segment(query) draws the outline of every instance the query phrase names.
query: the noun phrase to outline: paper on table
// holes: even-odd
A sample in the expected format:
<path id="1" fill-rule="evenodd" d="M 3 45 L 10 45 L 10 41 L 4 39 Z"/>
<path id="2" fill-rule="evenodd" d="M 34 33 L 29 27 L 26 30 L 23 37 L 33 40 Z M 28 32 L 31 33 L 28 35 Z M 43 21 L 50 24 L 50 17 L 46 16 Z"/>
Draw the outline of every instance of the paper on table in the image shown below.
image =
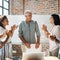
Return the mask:
<path id="1" fill-rule="evenodd" d="M 60 60 L 56 57 L 50 56 L 48 57 L 44 57 L 45 60 Z"/>
<path id="2" fill-rule="evenodd" d="M 41 52 L 41 48 L 42 48 L 40 44 L 39 48 L 36 49 L 35 46 L 35 44 L 31 44 L 31 48 L 27 48 L 26 46 L 26 52 L 32 52 L 30 53 L 34 52 L 32 53 L 36 52 L 34 53 L 38 52 Z"/>

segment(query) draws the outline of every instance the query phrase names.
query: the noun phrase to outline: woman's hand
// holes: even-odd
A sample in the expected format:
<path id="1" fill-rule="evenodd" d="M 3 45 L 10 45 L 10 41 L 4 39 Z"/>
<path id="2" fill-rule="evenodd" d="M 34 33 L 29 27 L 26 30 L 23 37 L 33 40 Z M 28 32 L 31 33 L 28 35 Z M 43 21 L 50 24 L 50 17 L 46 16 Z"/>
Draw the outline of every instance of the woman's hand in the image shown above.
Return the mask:
<path id="1" fill-rule="evenodd" d="M 55 34 L 54 36 L 52 35 L 51 34 L 50 39 L 54 41 L 56 38 Z"/>
<path id="2" fill-rule="evenodd" d="M 16 25 L 14 25 L 10 28 L 12 29 L 8 31 L 10 32 L 7 33 L 7 36 L 12 37 L 13 35 L 14 30 L 16 30 L 18 26 Z"/>
<path id="3" fill-rule="evenodd" d="M 42 29 L 45 31 L 47 31 L 47 27 L 44 23 L 42 26 Z"/>
<path id="4" fill-rule="evenodd" d="M 12 37 L 13 35 L 13 34 L 10 30 L 7 34 L 8 37 Z"/>
<path id="5" fill-rule="evenodd" d="M 47 31 L 47 27 L 44 23 L 42 26 L 42 28 L 44 31 L 47 38 L 48 38 L 48 37 L 50 34 L 48 30 Z"/>
<path id="6" fill-rule="evenodd" d="M 5 37 L 7 35 L 8 31 L 7 29 L 5 32 L 4 30 L 4 34 L 3 32 L 2 37 Z"/>
<path id="7" fill-rule="evenodd" d="M 13 25 L 11 28 L 11 29 L 14 33 L 14 30 L 16 30 L 18 26 L 19 25 Z"/>
<path id="8" fill-rule="evenodd" d="M 6 36 L 6 32 L 5 31 L 2 35 L 2 37 L 5 37 Z"/>

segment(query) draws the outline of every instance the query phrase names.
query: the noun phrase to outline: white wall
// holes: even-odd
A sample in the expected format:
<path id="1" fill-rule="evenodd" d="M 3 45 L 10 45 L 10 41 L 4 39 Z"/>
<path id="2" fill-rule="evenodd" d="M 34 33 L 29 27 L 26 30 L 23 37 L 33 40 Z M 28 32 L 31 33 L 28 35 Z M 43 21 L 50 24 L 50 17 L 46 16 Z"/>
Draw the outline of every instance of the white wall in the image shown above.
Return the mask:
<path id="1" fill-rule="evenodd" d="M 42 24 L 46 24 L 48 27 L 49 30 L 51 28 L 50 25 L 49 21 L 50 15 L 33 15 L 32 20 L 34 20 L 38 22 L 39 27 L 41 35 L 41 42 L 47 42 L 47 41 L 41 28 Z M 9 30 L 11 26 L 15 24 L 19 25 L 21 22 L 21 21 L 25 20 L 25 17 L 22 15 L 9 15 L 8 17 L 7 15 L 9 22 L 9 26 L 7 26 L 8 31 Z M 21 42 L 21 41 L 18 36 L 18 28 L 14 33 L 14 34 L 11 40 L 13 44 L 20 44 Z"/>

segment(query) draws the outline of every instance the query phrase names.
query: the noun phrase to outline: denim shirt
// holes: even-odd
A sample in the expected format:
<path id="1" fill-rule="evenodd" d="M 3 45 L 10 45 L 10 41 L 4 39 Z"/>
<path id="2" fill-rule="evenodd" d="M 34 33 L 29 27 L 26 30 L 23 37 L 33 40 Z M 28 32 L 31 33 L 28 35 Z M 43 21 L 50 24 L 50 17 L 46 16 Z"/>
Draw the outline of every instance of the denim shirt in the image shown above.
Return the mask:
<path id="1" fill-rule="evenodd" d="M 26 21 L 22 21 L 19 26 L 19 36 L 23 36 L 25 40 L 31 44 L 37 43 L 36 42 L 35 35 L 35 32 L 37 36 L 40 36 L 40 33 L 38 25 L 36 21 L 30 20 L 32 21 L 28 24 Z"/>

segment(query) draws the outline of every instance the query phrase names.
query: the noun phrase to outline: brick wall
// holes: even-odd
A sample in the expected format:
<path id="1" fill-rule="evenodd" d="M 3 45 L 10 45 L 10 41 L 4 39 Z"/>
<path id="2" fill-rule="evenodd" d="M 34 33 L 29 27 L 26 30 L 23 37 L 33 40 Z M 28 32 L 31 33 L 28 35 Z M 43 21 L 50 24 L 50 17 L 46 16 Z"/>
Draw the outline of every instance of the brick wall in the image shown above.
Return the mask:
<path id="1" fill-rule="evenodd" d="M 58 0 L 58 9 L 60 15 L 60 0 Z"/>
<path id="2" fill-rule="evenodd" d="M 23 0 L 10 0 L 10 7 L 11 5 L 10 9 L 10 13 L 14 15 L 17 14 L 15 15 L 19 14 L 17 15 L 22 14 L 23 14 L 24 9 L 23 8 Z"/>
<path id="3" fill-rule="evenodd" d="M 20 15 L 24 13 L 25 10 L 30 10 L 34 13 L 32 14 L 48 14 L 57 13 L 58 15 L 58 11 L 60 14 L 60 10 L 57 8 L 60 8 L 58 5 L 60 5 L 59 1 L 60 1 L 60 0 L 58 1 L 59 0 L 11 0 L 11 14 L 19 14 L 17 15 L 21 14 Z"/>

